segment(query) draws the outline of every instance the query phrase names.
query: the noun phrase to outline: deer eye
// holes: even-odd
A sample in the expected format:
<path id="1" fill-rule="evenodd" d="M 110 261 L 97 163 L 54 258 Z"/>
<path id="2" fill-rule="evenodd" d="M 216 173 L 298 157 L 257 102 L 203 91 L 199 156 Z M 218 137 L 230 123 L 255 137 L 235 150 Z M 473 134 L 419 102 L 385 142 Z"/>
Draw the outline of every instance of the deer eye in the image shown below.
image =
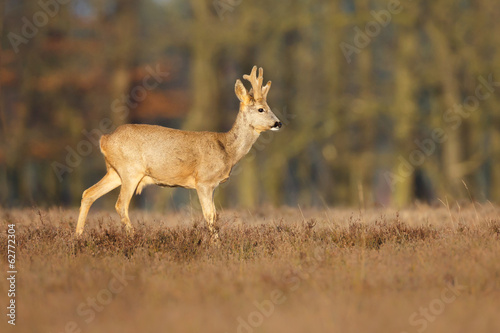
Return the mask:
<path id="1" fill-rule="evenodd" d="M 264 113 L 264 109 L 263 108 L 259 108 L 258 111 L 262 113 L 263 111 Z"/>

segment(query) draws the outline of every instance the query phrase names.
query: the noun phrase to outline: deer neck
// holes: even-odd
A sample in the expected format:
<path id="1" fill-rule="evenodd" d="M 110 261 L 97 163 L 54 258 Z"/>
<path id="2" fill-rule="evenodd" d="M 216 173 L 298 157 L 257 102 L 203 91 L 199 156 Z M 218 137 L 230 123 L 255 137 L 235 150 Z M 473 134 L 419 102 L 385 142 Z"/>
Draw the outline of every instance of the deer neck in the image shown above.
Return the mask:
<path id="1" fill-rule="evenodd" d="M 259 134 L 246 120 L 245 114 L 241 111 L 240 111 L 233 126 L 230 131 L 225 133 L 226 139 L 226 149 L 231 156 L 232 156 L 233 164 L 235 164 L 244 156 L 248 153 L 252 146 L 258 138 Z"/>

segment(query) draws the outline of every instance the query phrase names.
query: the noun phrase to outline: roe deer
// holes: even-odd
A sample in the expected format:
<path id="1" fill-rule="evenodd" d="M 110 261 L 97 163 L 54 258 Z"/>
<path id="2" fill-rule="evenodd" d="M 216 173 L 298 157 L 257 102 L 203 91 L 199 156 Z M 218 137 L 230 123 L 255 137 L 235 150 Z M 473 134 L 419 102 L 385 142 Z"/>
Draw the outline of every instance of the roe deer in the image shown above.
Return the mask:
<path id="1" fill-rule="evenodd" d="M 263 130 L 278 130 L 283 125 L 271 110 L 266 101 L 271 85 L 271 80 L 262 88 L 263 69 L 259 67 L 259 77 L 255 76 L 258 67 L 254 66 L 250 74 L 242 77 L 250 82 L 253 88 L 248 92 L 240 80 L 236 80 L 235 92 L 240 102 L 239 112 L 232 128 L 226 133 L 185 131 L 152 125 L 129 124 L 120 126 L 111 134 L 102 136 L 100 140 L 100 148 L 105 158 L 107 173 L 99 182 L 83 192 L 80 210 L 76 230 L 77 237 L 82 234 L 86 218 L 90 207 L 95 200 L 121 185 L 120 193 L 115 207 L 128 233 L 134 233 L 128 214 L 129 203 L 134 193 L 140 194 L 145 185 L 152 184 L 174 187 L 178 186 L 197 190 L 205 221 L 206 219 L 210 232 L 217 237 L 214 226 L 217 217 L 213 197 L 214 190 L 221 183 L 227 180 L 234 165 L 247 154 Z"/>

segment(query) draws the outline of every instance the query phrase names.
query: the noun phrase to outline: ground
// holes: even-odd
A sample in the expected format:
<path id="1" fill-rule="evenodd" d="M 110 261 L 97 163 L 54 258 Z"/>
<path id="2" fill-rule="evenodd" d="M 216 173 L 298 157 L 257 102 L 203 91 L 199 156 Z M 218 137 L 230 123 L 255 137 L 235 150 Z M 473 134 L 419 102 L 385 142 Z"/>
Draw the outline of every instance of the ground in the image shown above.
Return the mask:
<path id="1" fill-rule="evenodd" d="M 222 211 L 220 223 L 220 244 L 212 243 L 200 213 L 178 212 L 163 215 L 135 211 L 130 214 L 137 231 L 133 237 L 127 237 L 115 212 L 91 210 L 83 238 L 73 239 L 78 210 L 50 209 L 0 210 L 3 231 L 0 237 L 3 276 L 7 275 L 7 224 L 16 224 L 16 327 L 7 324 L 8 280 L 0 279 L 3 318 L 0 327 L 1 332 L 372 332 L 500 332 L 500 208 L 487 204 L 454 205 L 449 207 L 417 206 L 403 210 L 334 208 L 326 209 L 272 208 L 247 211 Z"/>

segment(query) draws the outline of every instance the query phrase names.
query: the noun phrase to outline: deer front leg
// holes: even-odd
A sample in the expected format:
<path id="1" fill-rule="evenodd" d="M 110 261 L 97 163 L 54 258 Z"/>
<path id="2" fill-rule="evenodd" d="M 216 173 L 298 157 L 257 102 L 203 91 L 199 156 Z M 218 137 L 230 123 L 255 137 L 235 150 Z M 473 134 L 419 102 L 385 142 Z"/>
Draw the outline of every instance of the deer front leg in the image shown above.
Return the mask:
<path id="1" fill-rule="evenodd" d="M 204 217 L 208 225 L 209 230 L 212 235 L 217 239 L 218 235 L 215 229 L 215 224 L 217 217 L 216 211 L 214 203 L 213 198 L 215 187 L 211 186 L 207 186 L 199 185 L 196 189 L 198 194 Z"/>

